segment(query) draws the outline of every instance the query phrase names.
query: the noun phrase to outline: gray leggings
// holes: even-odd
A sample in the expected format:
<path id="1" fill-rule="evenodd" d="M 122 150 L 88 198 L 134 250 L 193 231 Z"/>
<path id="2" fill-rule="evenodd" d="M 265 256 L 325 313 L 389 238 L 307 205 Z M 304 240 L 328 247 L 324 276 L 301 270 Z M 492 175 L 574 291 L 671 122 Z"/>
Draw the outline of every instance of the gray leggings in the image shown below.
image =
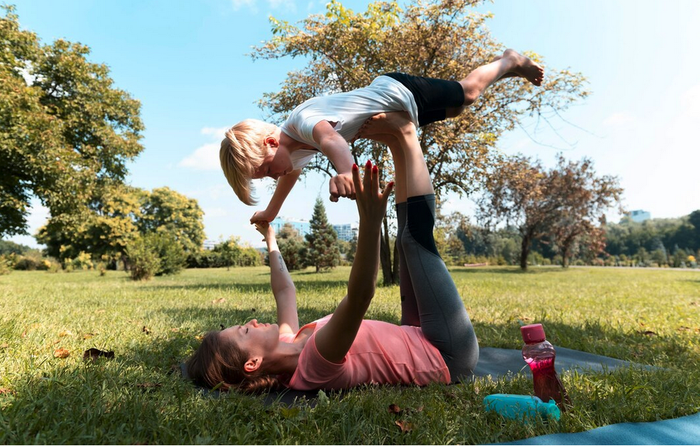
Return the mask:
<path id="1" fill-rule="evenodd" d="M 474 329 L 452 278 L 437 250 L 433 236 L 435 213 L 435 196 L 432 194 L 408 198 L 407 202 L 397 203 L 398 229 L 397 236 L 399 259 L 401 306 L 402 310 L 401 325 L 420 326 L 427 339 L 439 350 L 447 365 L 454 383 L 471 374 L 478 361 L 479 349 Z"/>

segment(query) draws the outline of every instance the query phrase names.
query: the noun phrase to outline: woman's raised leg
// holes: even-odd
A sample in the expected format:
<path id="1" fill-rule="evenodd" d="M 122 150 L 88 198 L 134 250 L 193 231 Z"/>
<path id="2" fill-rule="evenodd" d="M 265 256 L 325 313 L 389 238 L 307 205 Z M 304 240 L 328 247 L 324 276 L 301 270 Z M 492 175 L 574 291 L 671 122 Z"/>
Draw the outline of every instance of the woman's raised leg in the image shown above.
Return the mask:
<path id="1" fill-rule="evenodd" d="M 396 182 L 397 191 L 405 187 L 406 199 L 406 225 L 399 240 L 416 299 L 421 328 L 427 339 L 440 350 L 454 381 L 472 372 L 478 360 L 478 345 L 473 328 L 463 303 L 450 274 L 438 253 L 433 236 L 435 209 L 434 189 L 416 133 L 415 127 L 405 113 L 388 113 L 376 115 L 360 130 L 360 136 L 391 144 L 392 153 L 402 153 L 403 168 L 396 164 L 397 175 Z M 399 177 L 398 171 L 405 173 Z"/>

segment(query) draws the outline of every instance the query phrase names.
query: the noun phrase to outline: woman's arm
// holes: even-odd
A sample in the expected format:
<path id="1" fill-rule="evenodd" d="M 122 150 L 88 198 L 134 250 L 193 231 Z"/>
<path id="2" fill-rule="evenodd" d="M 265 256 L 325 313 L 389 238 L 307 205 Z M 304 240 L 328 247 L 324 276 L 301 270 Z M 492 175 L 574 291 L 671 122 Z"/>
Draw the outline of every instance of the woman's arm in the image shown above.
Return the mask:
<path id="1" fill-rule="evenodd" d="M 277 311 L 277 318 L 280 334 L 297 334 L 299 327 L 296 299 L 296 289 L 278 247 L 273 227 L 263 221 L 255 224 L 256 229 L 263 235 L 268 249 L 271 274 L 271 288 L 276 301 Z"/>
<path id="2" fill-rule="evenodd" d="M 352 170 L 360 221 L 357 249 L 348 284 L 348 293 L 338 306 L 328 323 L 320 329 L 316 336 L 316 345 L 320 354 L 330 362 L 341 363 L 355 339 L 363 318 L 375 293 L 379 259 L 381 224 L 385 214 L 388 197 L 393 187 L 393 182 L 388 184 L 383 193 L 379 188 L 379 175 L 377 167 L 368 162 L 365 167 L 364 178 L 361 183 L 358 167 L 354 165 Z"/>

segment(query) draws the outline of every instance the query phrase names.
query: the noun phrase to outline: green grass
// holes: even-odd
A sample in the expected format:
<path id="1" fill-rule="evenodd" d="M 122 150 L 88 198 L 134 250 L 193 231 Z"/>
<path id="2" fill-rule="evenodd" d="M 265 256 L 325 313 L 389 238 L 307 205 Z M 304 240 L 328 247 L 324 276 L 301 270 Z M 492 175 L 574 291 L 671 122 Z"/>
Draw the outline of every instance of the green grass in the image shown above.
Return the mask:
<path id="1" fill-rule="evenodd" d="M 260 398 L 231 393 L 220 398 L 207 397 L 173 371 L 197 347 L 196 337 L 211 329 L 244 322 L 253 317 L 266 321 L 274 320 L 274 303 L 269 290 L 266 267 L 229 270 L 188 270 L 179 275 L 141 283 L 130 282 L 123 272 L 110 272 L 102 278 L 97 272 L 53 273 L 16 271 L 0 280 L 0 443 L 305 443 L 310 444 L 379 443 L 486 443 L 507 441 L 554 432 L 577 432 L 617 422 L 664 420 L 700 411 L 700 272 L 575 268 L 567 271 L 545 267 L 525 274 L 511 268 L 474 269 L 454 268 L 452 272 L 483 346 L 521 348 L 519 323 L 543 322 L 552 344 L 664 368 L 657 371 L 626 370 L 597 374 L 565 374 L 562 379 L 576 406 L 558 422 L 525 424 L 483 412 L 482 397 L 492 393 L 531 394 L 532 382 L 523 377 L 509 381 L 484 379 L 454 386 L 404 387 L 367 387 L 321 397 L 317 406 L 263 405 Z M 340 268 L 334 272 L 316 275 L 309 271 L 294 273 L 302 323 L 330 313 L 344 293 L 349 268 Z M 367 317 L 395 322 L 399 321 L 398 288 L 379 288 Z M 90 347 L 114 351 L 116 358 L 84 363 L 82 353 Z M 67 349 L 71 355 L 64 359 L 53 357 L 57 348 Z M 403 411 L 396 416 L 386 409 L 396 403 Z M 395 422 L 399 421 L 409 428 L 404 433 Z"/>

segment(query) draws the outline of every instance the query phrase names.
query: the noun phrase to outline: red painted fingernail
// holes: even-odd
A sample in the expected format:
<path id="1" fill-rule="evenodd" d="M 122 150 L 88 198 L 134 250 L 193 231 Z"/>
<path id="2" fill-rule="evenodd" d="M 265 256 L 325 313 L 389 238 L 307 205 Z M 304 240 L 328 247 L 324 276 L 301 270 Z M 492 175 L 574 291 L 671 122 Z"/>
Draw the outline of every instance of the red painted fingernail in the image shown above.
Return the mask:
<path id="1" fill-rule="evenodd" d="M 366 164 L 366 168 L 370 168 L 372 165 L 371 161 L 369 159 Z"/>
<path id="2" fill-rule="evenodd" d="M 373 173 L 377 173 L 378 171 L 378 165 L 377 167 L 376 165 L 372 167 L 372 171 Z"/>
<path id="3" fill-rule="evenodd" d="M 358 164 L 353 164 L 352 169 L 353 171 L 357 171 L 359 169 L 357 165 Z"/>
<path id="4" fill-rule="evenodd" d="M 388 183 L 387 187 L 393 187 L 395 183 L 393 182 L 395 181 L 392 181 Z"/>

